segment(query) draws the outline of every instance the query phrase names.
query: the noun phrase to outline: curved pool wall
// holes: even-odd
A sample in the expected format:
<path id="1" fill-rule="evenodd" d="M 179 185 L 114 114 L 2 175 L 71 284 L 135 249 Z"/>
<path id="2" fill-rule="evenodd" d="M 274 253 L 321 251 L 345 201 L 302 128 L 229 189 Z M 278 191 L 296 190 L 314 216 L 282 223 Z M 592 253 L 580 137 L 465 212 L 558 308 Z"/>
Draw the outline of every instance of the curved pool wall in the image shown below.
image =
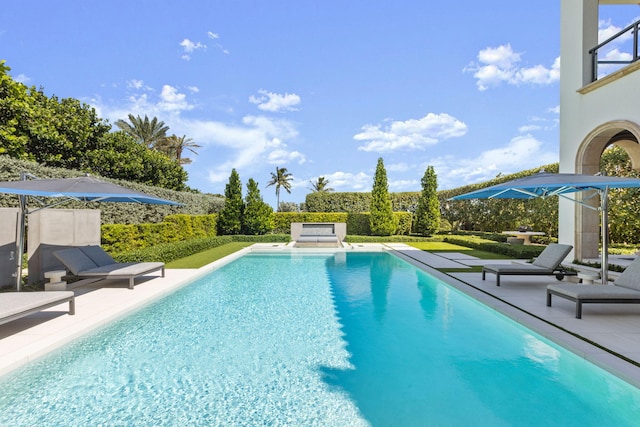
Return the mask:
<path id="1" fill-rule="evenodd" d="M 312 425 L 327 426 L 366 425 L 486 425 L 490 426 L 589 425 L 636 425 L 640 415 L 640 390 L 547 340 L 399 258 L 385 253 L 337 252 L 275 255 L 249 254 L 223 266 L 161 300 L 7 376 L 0 379 L 0 425 L 24 426 L 31 425 Z"/>

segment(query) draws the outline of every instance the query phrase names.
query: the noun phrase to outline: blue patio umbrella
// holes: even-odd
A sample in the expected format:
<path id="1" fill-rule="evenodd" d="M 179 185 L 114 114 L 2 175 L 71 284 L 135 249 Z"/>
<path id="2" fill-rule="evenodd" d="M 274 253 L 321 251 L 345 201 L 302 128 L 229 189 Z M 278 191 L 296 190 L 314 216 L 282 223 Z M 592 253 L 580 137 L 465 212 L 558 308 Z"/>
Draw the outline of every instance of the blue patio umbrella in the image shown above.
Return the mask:
<path id="1" fill-rule="evenodd" d="M 554 196 L 563 197 L 574 202 L 579 203 L 588 208 L 599 210 L 601 214 L 602 251 L 601 258 L 601 273 L 602 283 L 606 284 L 608 280 L 608 217 L 607 212 L 608 194 L 609 188 L 640 188 L 640 179 L 599 175 L 594 175 L 563 173 L 557 174 L 542 172 L 536 174 L 481 189 L 471 192 L 452 197 L 451 200 L 509 198 L 514 199 L 525 199 L 544 198 Z M 566 195 L 586 191 L 595 191 L 583 201 L 578 201 Z M 600 195 L 600 204 L 597 208 L 584 203 L 596 195 Z"/>
<path id="2" fill-rule="evenodd" d="M 183 206 L 180 203 L 160 198 L 88 176 L 58 179 L 26 179 L 35 177 L 22 173 L 22 180 L 0 182 L 0 193 L 19 195 L 21 213 L 20 218 L 19 235 L 17 239 L 17 250 L 16 283 L 17 291 L 21 288 L 22 254 L 24 246 L 24 234 L 26 213 L 55 206 L 73 200 L 84 202 L 121 202 Z M 36 209 L 29 211 L 27 207 L 27 197 L 37 199 L 41 205 Z M 52 202 L 49 198 L 60 199 Z"/>

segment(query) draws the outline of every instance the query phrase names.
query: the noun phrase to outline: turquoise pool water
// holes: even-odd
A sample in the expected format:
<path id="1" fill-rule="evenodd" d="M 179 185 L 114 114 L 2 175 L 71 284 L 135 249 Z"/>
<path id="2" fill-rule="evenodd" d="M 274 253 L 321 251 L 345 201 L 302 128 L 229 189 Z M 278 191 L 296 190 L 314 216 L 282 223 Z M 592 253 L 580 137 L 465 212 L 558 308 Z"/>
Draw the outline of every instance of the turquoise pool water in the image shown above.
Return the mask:
<path id="1" fill-rule="evenodd" d="M 637 426 L 640 419 L 640 391 L 628 384 L 511 321 L 398 258 L 385 253 L 340 253 L 333 254 L 247 255 L 224 266 L 166 298 L 0 380 L 0 425 L 5 426 L 228 426 L 571 426 Z"/>

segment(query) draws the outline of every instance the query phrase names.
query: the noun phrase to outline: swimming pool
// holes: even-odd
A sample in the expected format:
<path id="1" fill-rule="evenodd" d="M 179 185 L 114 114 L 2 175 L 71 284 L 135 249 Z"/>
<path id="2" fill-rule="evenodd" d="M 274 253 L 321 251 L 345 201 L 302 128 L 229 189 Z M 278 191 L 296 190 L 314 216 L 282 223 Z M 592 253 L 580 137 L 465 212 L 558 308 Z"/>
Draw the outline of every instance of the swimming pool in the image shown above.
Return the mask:
<path id="1" fill-rule="evenodd" d="M 493 426 L 564 425 L 636 425 L 640 415 L 640 394 L 639 390 L 526 329 L 400 259 L 386 253 L 339 252 L 322 254 L 245 255 L 165 298 L 0 380 L 0 425 L 24 426 L 31 425 L 305 425 L 339 426 L 366 425 L 488 425 Z"/>

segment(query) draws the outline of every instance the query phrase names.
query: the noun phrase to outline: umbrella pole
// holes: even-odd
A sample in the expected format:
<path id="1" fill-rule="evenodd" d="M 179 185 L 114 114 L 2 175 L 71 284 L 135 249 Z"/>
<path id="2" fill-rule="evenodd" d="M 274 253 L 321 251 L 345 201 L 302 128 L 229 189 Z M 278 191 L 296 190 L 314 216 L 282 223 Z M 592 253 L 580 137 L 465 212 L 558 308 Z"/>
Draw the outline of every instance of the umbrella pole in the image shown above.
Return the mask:
<path id="1" fill-rule="evenodd" d="M 20 217 L 18 233 L 17 239 L 16 268 L 16 290 L 21 292 L 22 282 L 23 256 L 24 248 L 25 229 L 26 217 L 26 196 L 19 196 L 20 210 Z"/>
<path id="2" fill-rule="evenodd" d="M 601 274 L 602 284 L 604 285 L 608 284 L 608 240 L 609 236 L 608 229 L 608 187 L 604 187 L 600 192 L 601 202 L 601 217 L 602 215 L 601 224 L 602 245 L 601 264 Z"/>

